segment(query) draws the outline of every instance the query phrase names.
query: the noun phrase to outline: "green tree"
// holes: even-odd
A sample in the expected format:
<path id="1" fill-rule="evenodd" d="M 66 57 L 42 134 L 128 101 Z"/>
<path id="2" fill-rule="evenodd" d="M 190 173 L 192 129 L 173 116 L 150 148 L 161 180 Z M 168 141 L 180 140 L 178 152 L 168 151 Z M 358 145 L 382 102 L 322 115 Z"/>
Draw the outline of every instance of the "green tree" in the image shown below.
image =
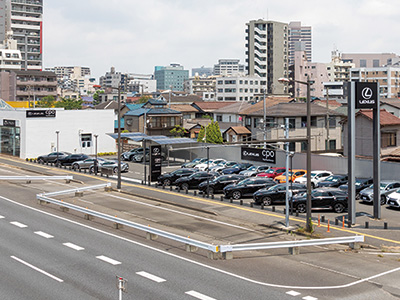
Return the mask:
<path id="1" fill-rule="evenodd" d="M 206 126 L 207 127 L 202 127 L 198 135 L 198 137 L 197 141 L 199 142 L 203 142 L 215 144 L 222 144 L 223 140 L 222 136 L 218 122 L 213 121 Z"/>
<path id="2" fill-rule="evenodd" d="M 61 98 L 59 101 L 55 102 L 55 107 L 62 107 L 66 110 L 71 110 L 82 109 L 82 105 L 83 101 L 82 99 L 73 99 Z"/>
<path id="3" fill-rule="evenodd" d="M 54 107 L 56 101 L 54 97 L 55 96 L 45 96 L 40 100 L 36 102 L 35 106 L 38 107 L 43 108 L 47 108 Z"/>
<path id="4" fill-rule="evenodd" d="M 145 103 L 152 97 L 148 96 L 141 96 L 136 103 L 141 104 L 141 103 Z"/>
<path id="5" fill-rule="evenodd" d="M 175 125 L 175 126 L 171 131 L 170 129 L 170 133 L 175 134 L 173 135 L 178 136 L 182 137 L 186 135 L 185 134 L 189 133 L 188 132 L 186 129 L 179 125 Z"/>
<path id="6" fill-rule="evenodd" d="M 100 98 L 99 94 L 100 96 L 100 94 L 104 94 L 104 90 L 96 90 L 96 91 L 93 95 L 93 105 L 97 105 L 101 103 Z"/>

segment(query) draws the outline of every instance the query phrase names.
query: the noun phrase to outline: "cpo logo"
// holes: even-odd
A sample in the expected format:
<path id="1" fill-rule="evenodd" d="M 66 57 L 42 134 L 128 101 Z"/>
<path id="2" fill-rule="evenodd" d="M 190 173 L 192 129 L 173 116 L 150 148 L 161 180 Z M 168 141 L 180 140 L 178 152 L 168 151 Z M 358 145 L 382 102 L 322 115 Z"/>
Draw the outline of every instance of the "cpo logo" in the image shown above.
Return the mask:
<path id="1" fill-rule="evenodd" d="M 276 157 L 275 156 L 275 151 L 273 150 L 263 150 L 262 153 L 263 157 L 270 158 Z"/>

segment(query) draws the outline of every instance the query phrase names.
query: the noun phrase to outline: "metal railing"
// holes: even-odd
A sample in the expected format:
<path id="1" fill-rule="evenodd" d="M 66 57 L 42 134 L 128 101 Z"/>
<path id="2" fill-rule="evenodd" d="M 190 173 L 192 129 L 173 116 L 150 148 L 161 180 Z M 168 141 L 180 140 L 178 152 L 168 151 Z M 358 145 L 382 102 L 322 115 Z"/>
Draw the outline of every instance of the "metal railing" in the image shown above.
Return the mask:
<path id="1" fill-rule="evenodd" d="M 331 244 L 354 243 L 364 242 L 364 236 L 358 235 L 357 236 L 341 237 L 330 238 L 322 239 L 304 240 L 300 240 L 277 242 L 259 243 L 247 244 L 225 245 L 220 245 L 220 252 L 242 251 L 261 250 L 267 249 L 286 248 L 290 248 L 310 246 L 314 246 Z"/>
<path id="2" fill-rule="evenodd" d="M 108 183 L 85 187 L 75 188 L 61 191 L 44 193 L 43 193 L 39 195 L 46 196 L 56 196 L 74 193 L 79 192 L 87 191 L 90 190 L 99 189 L 107 187 L 111 187 L 111 183 L 109 181 Z M 56 199 L 55 201 L 57 201 Z"/>

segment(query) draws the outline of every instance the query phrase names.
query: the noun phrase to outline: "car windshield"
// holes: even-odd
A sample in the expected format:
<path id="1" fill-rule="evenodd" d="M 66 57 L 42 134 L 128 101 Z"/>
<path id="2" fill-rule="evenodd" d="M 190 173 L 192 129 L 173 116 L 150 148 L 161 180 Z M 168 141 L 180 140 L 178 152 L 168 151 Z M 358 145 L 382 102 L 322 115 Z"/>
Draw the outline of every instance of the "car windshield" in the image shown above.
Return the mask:
<path id="1" fill-rule="evenodd" d="M 273 169 L 269 169 L 264 173 L 270 174 L 274 173 L 275 170 Z"/>
<path id="2" fill-rule="evenodd" d="M 228 164 L 227 162 L 225 166 L 230 167 L 232 167 L 238 164 L 235 162 L 228 162 Z"/>
<path id="3" fill-rule="evenodd" d="M 243 180 L 237 183 L 239 184 L 236 185 L 241 186 L 252 183 L 255 181 L 252 179 L 245 179 Z"/>
<path id="4" fill-rule="evenodd" d="M 254 171 L 258 168 L 254 166 L 253 166 L 248 169 L 246 170 L 250 171 Z"/>
<path id="5" fill-rule="evenodd" d="M 281 176 L 286 176 L 286 173 L 288 173 L 289 177 L 290 176 L 294 173 L 292 172 L 284 172 Z"/>
<path id="6" fill-rule="evenodd" d="M 388 184 L 386 183 L 380 183 L 380 188 L 381 190 L 385 189 Z M 367 188 L 372 189 L 373 189 L 373 184 L 372 184 Z"/>
<path id="7" fill-rule="evenodd" d="M 280 186 L 279 185 L 275 185 L 270 187 L 266 190 L 273 191 L 280 189 Z"/>
<path id="8" fill-rule="evenodd" d="M 330 176 L 326 178 L 325 181 L 337 182 L 340 178 L 339 176 Z"/>

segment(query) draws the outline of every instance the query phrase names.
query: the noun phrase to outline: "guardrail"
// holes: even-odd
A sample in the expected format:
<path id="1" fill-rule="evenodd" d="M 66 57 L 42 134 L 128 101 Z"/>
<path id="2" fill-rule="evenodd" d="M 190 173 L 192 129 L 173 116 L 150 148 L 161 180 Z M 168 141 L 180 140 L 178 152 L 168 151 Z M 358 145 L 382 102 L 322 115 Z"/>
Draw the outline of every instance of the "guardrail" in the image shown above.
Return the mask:
<path id="1" fill-rule="evenodd" d="M 24 180 L 28 182 L 28 183 L 34 180 L 66 180 L 68 184 L 71 181 L 69 180 L 73 180 L 73 176 L 71 175 L 66 175 L 64 176 L 0 176 L 0 180 L 14 181 L 19 180 Z"/>
<path id="2" fill-rule="evenodd" d="M 111 187 L 111 183 L 107 183 L 98 185 L 67 190 L 63 191 L 44 193 L 36 195 L 37 200 L 58 205 L 63 208 L 71 209 L 85 214 L 85 216 L 96 217 L 110 221 L 117 225 L 122 225 L 143 231 L 147 234 L 149 239 L 155 239 L 159 236 L 185 244 L 188 251 L 196 251 L 198 247 L 209 251 L 208 256 L 213 259 L 223 258 L 231 260 L 233 251 L 243 251 L 260 250 L 280 248 L 289 248 L 289 252 L 293 254 L 299 254 L 298 247 L 348 243 L 353 246 L 364 241 L 364 236 L 360 235 L 347 237 L 339 237 L 322 239 L 306 240 L 300 240 L 276 242 L 244 244 L 224 245 L 216 245 L 191 239 L 191 238 L 181 236 L 161 230 L 126 220 L 69 203 L 48 197 L 53 196 L 63 195 L 71 193 L 81 193 L 81 192 L 95 189 Z"/>

